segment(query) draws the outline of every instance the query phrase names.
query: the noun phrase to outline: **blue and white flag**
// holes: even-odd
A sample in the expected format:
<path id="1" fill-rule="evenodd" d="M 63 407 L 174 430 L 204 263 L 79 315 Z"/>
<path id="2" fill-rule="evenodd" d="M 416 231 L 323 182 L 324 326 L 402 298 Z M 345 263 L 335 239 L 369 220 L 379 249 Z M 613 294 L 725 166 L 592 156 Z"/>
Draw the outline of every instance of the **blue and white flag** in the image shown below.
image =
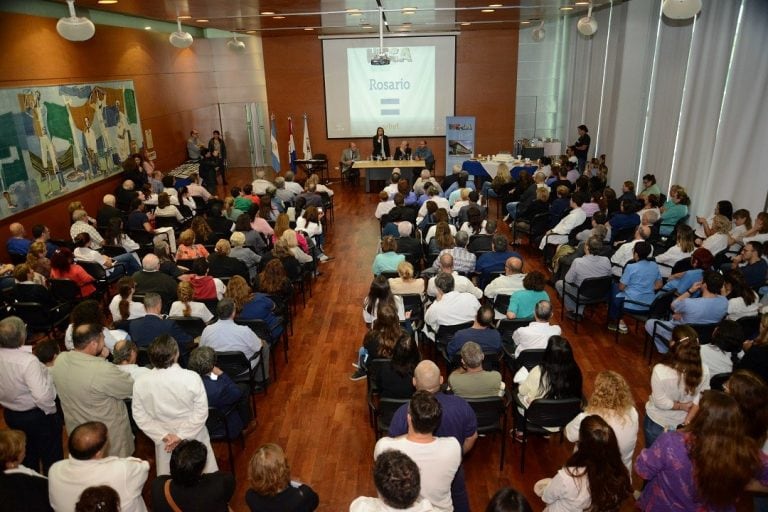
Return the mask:
<path id="1" fill-rule="evenodd" d="M 289 137 L 288 150 L 290 166 L 292 171 L 296 171 L 296 162 L 297 156 L 296 149 L 294 140 L 292 120 L 291 117 L 288 117 L 288 125 Z"/>
<path id="2" fill-rule="evenodd" d="M 273 114 L 271 117 L 271 143 L 272 165 L 273 168 L 276 173 L 280 173 L 280 162 L 276 130 L 276 122 L 275 117 Z"/>

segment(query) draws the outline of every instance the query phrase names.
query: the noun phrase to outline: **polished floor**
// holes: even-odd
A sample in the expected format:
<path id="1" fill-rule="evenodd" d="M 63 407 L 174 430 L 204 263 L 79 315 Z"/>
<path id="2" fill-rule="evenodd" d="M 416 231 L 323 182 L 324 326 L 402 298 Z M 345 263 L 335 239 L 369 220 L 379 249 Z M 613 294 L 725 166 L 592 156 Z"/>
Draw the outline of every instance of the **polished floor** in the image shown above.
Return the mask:
<path id="1" fill-rule="evenodd" d="M 236 454 L 237 490 L 232 506 L 236 511 L 247 510 L 242 499 L 247 487 L 247 464 L 251 453 L 264 442 L 276 442 L 286 449 L 294 477 L 312 486 L 320 496 L 320 511 L 346 511 L 350 502 L 359 495 L 376 496 L 371 474 L 375 439 L 368 421 L 365 381 L 349 381 L 355 355 L 365 332 L 360 305 L 372 278 L 371 267 L 378 239 L 378 223 L 373 215 L 377 199 L 376 193 L 365 194 L 362 184 L 357 187 L 335 183 L 335 219 L 328 230 L 326 247 L 333 260 L 321 266 L 322 275 L 313 284 L 313 296 L 303 309 L 300 305 L 295 320 L 295 334 L 290 341 L 290 357 L 288 366 L 279 361 L 279 378 L 266 394 L 258 397 L 258 424 L 248 436 L 244 449 Z M 495 491 L 504 486 L 512 486 L 525 493 L 535 510 L 542 510 L 543 504 L 531 491 L 536 480 L 554 475 L 573 448 L 567 441 L 561 444 L 556 436 L 549 440 L 535 438 L 528 445 L 525 474 L 519 472 L 520 445 L 507 438 L 505 469 L 499 471 L 499 435 L 480 439 L 465 459 L 467 482 L 473 511 L 482 511 Z M 585 378 L 585 393 L 589 394 L 595 375 L 604 368 L 619 371 L 631 383 L 638 410 L 642 411 L 649 392 L 650 371 L 642 356 L 642 338 L 630 323 L 631 334 L 622 336 L 619 345 L 605 327 L 605 310 L 604 306 L 593 316 L 588 315 L 576 335 L 570 320 L 563 324 L 564 334 L 572 343 Z M 526 271 L 543 268 L 538 255 L 523 248 Z M 245 172 L 231 175 L 230 183 L 243 184 L 250 175 Z M 631 498 L 623 509 L 632 510 Z"/>

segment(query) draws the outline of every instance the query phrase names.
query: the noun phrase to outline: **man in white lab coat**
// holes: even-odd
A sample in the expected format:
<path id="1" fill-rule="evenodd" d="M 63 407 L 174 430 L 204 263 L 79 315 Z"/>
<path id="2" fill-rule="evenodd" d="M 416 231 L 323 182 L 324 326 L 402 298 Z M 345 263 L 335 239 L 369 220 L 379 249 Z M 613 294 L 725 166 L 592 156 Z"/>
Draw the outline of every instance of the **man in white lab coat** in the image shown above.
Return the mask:
<path id="1" fill-rule="evenodd" d="M 146 374 L 138 378 L 133 387 L 133 415 L 136 423 L 155 444 L 157 475 L 170 474 L 170 460 L 173 449 L 184 439 L 195 439 L 203 443 L 208 449 L 208 456 L 204 473 L 211 473 L 219 470 L 212 450 L 206 424 L 208 416 L 208 400 L 202 380 L 197 373 L 183 369 L 177 363 L 179 355 L 178 344 L 171 336 L 161 335 L 153 341 L 148 350 L 150 361 L 154 368 Z"/>
<path id="2" fill-rule="evenodd" d="M 81 424 L 72 431 L 68 444 L 69 457 L 52 465 L 50 469 L 48 487 L 50 504 L 55 511 L 73 511 L 82 491 L 91 486 L 108 485 L 119 494 L 122 512 L 146 512 L 146 507 L 142 497 L 142 490 L 149 473 L 149 463 L 137 458 L 108 456 L 109 441 L 107 428 L 104 423 L 91 421 Z"/>

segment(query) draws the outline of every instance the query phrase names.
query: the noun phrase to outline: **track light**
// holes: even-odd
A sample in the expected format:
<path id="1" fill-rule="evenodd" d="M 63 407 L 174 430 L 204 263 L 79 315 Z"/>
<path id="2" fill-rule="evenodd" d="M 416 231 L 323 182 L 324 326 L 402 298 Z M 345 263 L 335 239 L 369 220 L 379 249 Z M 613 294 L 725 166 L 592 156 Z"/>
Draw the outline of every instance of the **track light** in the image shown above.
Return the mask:
<path id="1" fill-rule="evenodd" d="M 678 19 L 683 20 L 695 17 L 700 11 L 702 7 L 702 3 L 701 0 L 662 0 L 662 11 L 665 16 L 671 19 Z"/>
<path id="2" fill-rule="evenodd" d="M 233 39 L 228 41 L 227 45 L 230 50 L 237 53 L 241 53 L 245 50 L 246 44 L 242 41 L 237 39 L 237 34 L 233 33 Z"/>
<path id="3" fill-rule="evenodd" d="M 542 20 L 539 26 L 533 29 L 531 37 L 534 42 L 541 42 L 545 37 L 544 21 Z"/>
<path id="4" fill-rule="evenodd" d="M 187 48 L 192 45 L 194 40 L 191 34 L 182 30 L 181 23 L 180 19 L 177 18 L 177 22 L 178 30 L 169 35 L 169 42 L 175 47 L 183 49 L 183 48 Z"/>
<path id="5" fill-rule="evenodd" d="M 587 16 L 580 18 L 577 24 L 577 29 L 582 35 L 587 36 L 591 36 L 596 32 L 598 28 L 598 24 L 596 20 L 592 17 L 592 4 L 590 3 L 588 10 Z"/>
<path id="6" fill-rule="evenodd" d="M 93 37 L 95 33 L 95 26 L 90 19 L 83 17 L 77 17 L 74 6 L 74 0 L 66 0 L 69 8 L 70 17 L 65 17 L 58 20 L 56 27 L 57 31 L 61 37 L 70 41 L 78 42 L 87 40 Z"/>

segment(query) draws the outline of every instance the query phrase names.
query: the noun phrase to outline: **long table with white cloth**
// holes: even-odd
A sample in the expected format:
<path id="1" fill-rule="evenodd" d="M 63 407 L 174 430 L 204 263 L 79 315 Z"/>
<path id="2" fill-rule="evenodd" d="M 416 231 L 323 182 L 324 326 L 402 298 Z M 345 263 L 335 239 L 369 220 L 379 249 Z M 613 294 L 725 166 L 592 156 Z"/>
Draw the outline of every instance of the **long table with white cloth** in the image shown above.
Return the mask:
<path id="1" fill-rule="evenodd" d="M 405 169 L 424 168 L 426 163 L 422 160 L 393 160 L 361 160 L 353 162 L 353 168 L 358 169 L 365 169 L 365 191 L 370 193 L 370 181 L 375 180 L 382 180 L 386 181 L 390 179 L 393 168 Z M 404 178 L 407 175 L 403 174 Z"/>

